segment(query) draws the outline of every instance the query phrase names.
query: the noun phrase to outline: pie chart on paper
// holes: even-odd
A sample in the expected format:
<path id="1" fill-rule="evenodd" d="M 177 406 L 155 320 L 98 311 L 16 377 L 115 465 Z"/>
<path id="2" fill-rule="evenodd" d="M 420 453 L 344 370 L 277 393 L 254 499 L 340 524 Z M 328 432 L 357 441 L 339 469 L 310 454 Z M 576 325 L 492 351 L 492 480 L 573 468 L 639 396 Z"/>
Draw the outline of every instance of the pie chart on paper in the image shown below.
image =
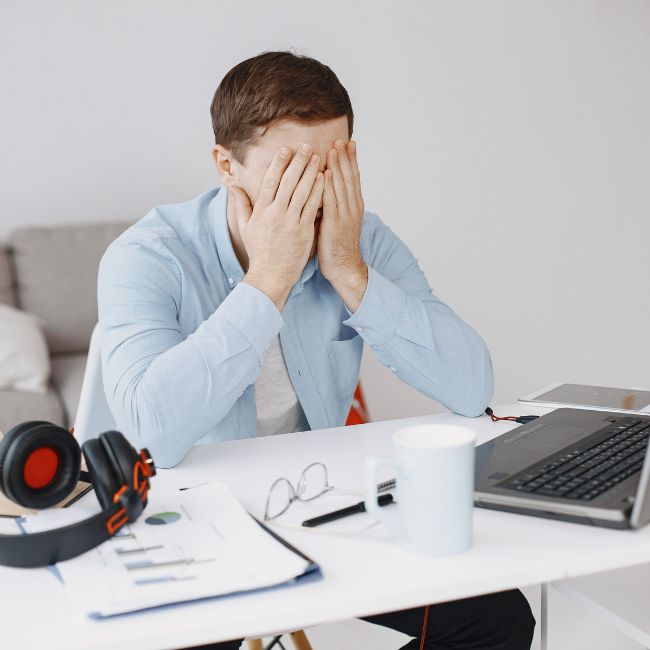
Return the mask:
<path id="1" fill-rule="evenodd" d="M 165 525 L 174 523 L 180 519 L 181 517 L 180 513 L 168 511 L 155 514 L 150 516 L 145 519 L 145 523 L 152 525 Z"/>

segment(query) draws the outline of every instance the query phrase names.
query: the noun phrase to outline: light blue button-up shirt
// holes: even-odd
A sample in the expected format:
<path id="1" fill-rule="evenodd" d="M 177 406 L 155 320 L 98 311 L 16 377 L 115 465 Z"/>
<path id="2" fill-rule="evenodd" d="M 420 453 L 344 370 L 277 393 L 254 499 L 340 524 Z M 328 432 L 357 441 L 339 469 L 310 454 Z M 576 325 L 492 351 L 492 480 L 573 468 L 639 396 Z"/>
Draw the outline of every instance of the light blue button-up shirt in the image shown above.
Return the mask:
<path id="1" fill-rule="evenodd" d="M 358 309 L 352 314 L 318 268 L 317 258 L 310 259 L 280 313 L 265 293 L 242 281 L 244 273 L 233 250 L 226 217 L 228 191 L 215 188 L 186 203 L 157 206 L 110 245 L 99 267 L 98 295 L 104 387 L 108 403 L 119 426 L 135 447 L 147 446 L 159 467 L 175 466 L 194 445 L 256 436 L 255 382 L 271 339 L 279 333 L 289 376 L 312 430 L 344 425 L 358 379 L 364 341 L 383 365 L 389 367 L 398 378 L 455 412 L 468 416 L 480 416 L 493 394 L 493 373 L 488 350 L 479 335 L 433 294 L 414 256 L 400 239 L 373 213 L 364 212 L 360 246 L 368 271 L 368 285 Z"/>

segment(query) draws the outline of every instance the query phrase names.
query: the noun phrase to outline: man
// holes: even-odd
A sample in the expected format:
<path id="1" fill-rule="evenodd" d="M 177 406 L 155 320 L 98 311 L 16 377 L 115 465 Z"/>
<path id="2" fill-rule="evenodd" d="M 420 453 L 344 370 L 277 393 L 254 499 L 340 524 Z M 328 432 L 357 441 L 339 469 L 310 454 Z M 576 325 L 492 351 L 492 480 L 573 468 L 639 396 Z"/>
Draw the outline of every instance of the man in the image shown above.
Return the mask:
<path id="1" fill-rule="evenodd" d="M 402 380 L 461 415 L 480 416 L 494 390 L 490 356 L 481 338 L 432 292 L 415 258 L 401 240 L 375 215 L 364 211 L 349 95 L 334 73 L 320 62 L 288 52 L 268 52 L 238 64 L 223 79 L 210 106 L 216 143 L 213 155 L 223 188 L 206 192 L 188 203 L 158 206 L 111 244 L 100 265 L 98 288 L 104 381 L 107 398 L 119 426 L 135 445 L 148 446 L 159 467 L 175 466 L 194 444 L 344 425 L 358 378 L 363 343 Z M 371 621 L 398 629 L 416 638 L 404 648 L 469 648 L 521 650 L 530 646 L 534 624 L 527 602 L 518 590 L 451 603 L 370 617 Z M 237 648 L 238 640 L 210 648 Z"/>

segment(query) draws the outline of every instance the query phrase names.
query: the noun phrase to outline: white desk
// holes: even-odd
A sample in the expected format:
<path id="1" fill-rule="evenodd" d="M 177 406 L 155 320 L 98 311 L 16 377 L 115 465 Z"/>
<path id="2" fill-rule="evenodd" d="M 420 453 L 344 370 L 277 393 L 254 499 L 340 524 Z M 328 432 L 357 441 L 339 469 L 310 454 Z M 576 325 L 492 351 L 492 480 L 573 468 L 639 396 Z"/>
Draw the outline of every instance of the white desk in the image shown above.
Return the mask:
<path id="1" fill-rule="evenodd" d="M 70 612 L 62 595 L 62 587 L 47 569 L 23 570 L 0 567 L 0 637 L 3 647 L 87 649 L 110 648 L 168 649 L 240 637 L 255 637 L 341 619 L 443 601 L 527 585 L 540 584 L 650 562 L 650 527 L 640 531 L 618 531 L 478 509 L 475 510 L 475 546 L 466 554 L 444 559 L 427 559 L 406 554 L 393 543 L 379 540 L 332 537 L 310 531 L 283 531 L 284 536 L 317 561 L 323 569 L 324 579 L 265 592 L 174 606 L 97 622 Z M 152 483 L 167 481 L 180 487 L 215 478 L 225 481 L 253 514 L 261 517 L 268 487 L 279 475 L 295 480 L 303 468 L 312 461 L 322 461 L 328 465 L 332 485 L 362 491 L 364 457 L 391 454 L 391 432 L 407 423 L 460 423 L 474 428 L 482 442 L 509 429 L 511 423 L 492 423 L 489 418 L 467 419 L 447 414 L 232 442 L 195 448 L 177 469 L 160 471 Z M 497 414 L 535 413 L 530 407 L 498 407 Z"/>

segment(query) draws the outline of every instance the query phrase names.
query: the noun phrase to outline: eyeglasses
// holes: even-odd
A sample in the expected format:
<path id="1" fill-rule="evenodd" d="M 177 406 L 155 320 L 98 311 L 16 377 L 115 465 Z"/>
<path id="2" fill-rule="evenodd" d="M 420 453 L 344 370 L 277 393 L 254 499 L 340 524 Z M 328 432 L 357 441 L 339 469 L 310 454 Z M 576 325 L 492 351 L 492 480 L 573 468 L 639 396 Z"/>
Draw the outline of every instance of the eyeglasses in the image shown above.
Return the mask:
<path id="1" fill-rule="evenodd" d="M 313 462 L 302 471 L 296 487 L 285 477 L 278 478 L 271 486 L 267 497 L 264 520 L 268 521 L 276 518 L 285 513 L 294 501 L 309 502 L 319 497 L 333 489 L 328 480 L 328 474 L 326 466 L 320 462 Z"/>

